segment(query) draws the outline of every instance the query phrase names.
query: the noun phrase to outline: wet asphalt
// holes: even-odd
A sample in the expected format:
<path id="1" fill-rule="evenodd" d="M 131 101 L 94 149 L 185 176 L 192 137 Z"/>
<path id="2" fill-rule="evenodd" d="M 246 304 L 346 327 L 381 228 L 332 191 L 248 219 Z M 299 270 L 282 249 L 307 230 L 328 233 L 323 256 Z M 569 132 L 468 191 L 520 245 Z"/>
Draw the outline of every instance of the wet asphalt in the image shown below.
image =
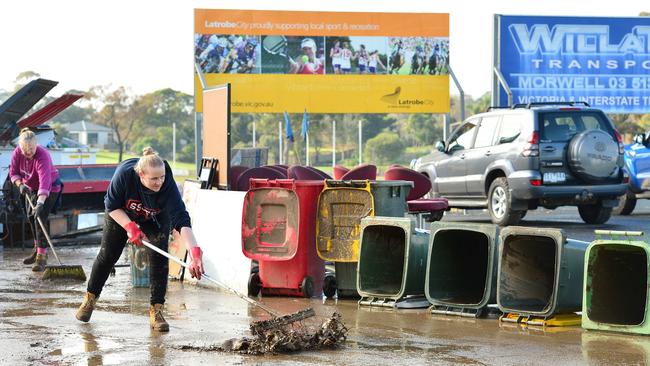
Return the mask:
<path id="1" fill-rule="evenodd" d="M 212 364 L 237 365 L 321 365 L 522 365 L 577 365 L 650 364 L 650 337 L 582 330 L 578 327 L 543 328 L 501 323 L 496 319 L 479 319 L 430 315 L 427 310 L 397 310 L 361 307 L 353 300 L 330 300 L 268 297 L 260 300 L 283 314 L 313 306 L 318 316 L 305 322 L 305 326 L 316 326 L 335 311 L 341 313 L 349 330 L 347 342 L 339 349 L 283 355 L 247 356 L 225 353 L 180 350 L 185 345 L 208 347 L 236 337 L 248 336 L 249 321 L 267 318 L 267 314 L 233 295 L 211 288 L 173 281 L 169 284 L 166 312 L 171 332 L 159 333 L 150 330 L 148 323 L 149 289 L 131 287 L 130 268 L 118 268 L 114 277 L 110 277 L 90 323 L 81 323 L 73 317 L 85 291 L 85 283 L 63 280 L 43 281 L 19 260 L 28 252 L 6 247 L 0 253 L 0 365 L 183 365 Z M 645 230 L 650 218 L 650 202 L 641 201 L 635 213 L 628 217 L 614 217 L 607 225 L 583 225 L 574 208 L 563 208 L 553 211 L 539 210 L 528 214 L 522 223 L 526 226 L 563 227 L 569 238 L 592 241 L 594 229 L 623 230 Z M 68 264 L 81 264 L 88 275 L 98 246 L 73 247 L 59 249 L 61 260 Z M 443 221 L 489 222 L 486 212 L 470 211 L 447 214 Z"/>

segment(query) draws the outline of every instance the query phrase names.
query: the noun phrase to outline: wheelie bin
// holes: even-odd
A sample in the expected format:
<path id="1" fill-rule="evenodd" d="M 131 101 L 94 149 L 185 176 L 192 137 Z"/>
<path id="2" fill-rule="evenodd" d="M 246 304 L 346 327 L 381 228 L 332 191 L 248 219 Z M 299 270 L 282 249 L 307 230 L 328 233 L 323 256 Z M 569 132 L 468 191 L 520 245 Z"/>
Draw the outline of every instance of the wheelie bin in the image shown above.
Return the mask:
<path id="1" fill-rule="evenodd" d="M 360 248 L 361 218 L 374 215 L 396 217 L 403 217 L 407 211 L 406 199 L 413 183 L 409 181 L 377 181 L 359 180 L 345 181 L 325 180 L 325 186 L 318 199 L 317 237 L 316 244 L 318 255 L 324 260 L 334 263 L 336 279 L 329 276 L 325 278 L 323 291 L 326 296 L 331 297 L 336 294 L 340 297 L 359 297 L 356 284 L 357 270 Z"/>
<path id="2" fill-rule="evenodd" d="M 257 272 L 251 273 L 249 281 L 249 295 L 254 296 L 261 292 L 266 295 L 281 295 L 311 297 L 321 296 L 324 273 L 324 261 L 317 256 L 315 245 L 316 211 L 318 197 L 323 188 L 323 181 L 283 179 L 274 180 L 262 179 L 251 179 L 251 185 L 245 196 L 242 221 L 242 249 L 245 256 L 260 263 Z"/>
<path id="3" fill-rule="evenodd" d="M 585 263 L 582 314 L 582 327 L 586 329 L 611 331 L 650 335 L 650 311 L 648 296 L 648 288 L 650 284 L 649 267 L 650 248 L 646 242 L 639 240 L 643 232 L 608 231 L 596 230 L 597 238 L 588 247 L 585 253 Z"/>
<path id="4" fill-rule="evenodd" d="M 423 230 L 416 230 L 415 220 L 411 218 L 385 217 L 376 216 L 363 218 L 361 222 L 361 238 L 357 277 L 357 289 L 361 297 L 358 305 L 404 308 L 425 308 L 430 305 L 426 298 L 424 289 L 425 281 L 427 248 L 429 240 L 429 233 Z"/>
<path id="5" fill-rule="evenodd" d="M 442 223 L 436 222 L 431 224 L 431 234 L 428 248 L 425 289 L 427 298 L 432 305 L 430 309 L 432 314 L 456 315 L 470 317 L 479 317 L 486 314 L 487 306 L 496 303 L 496 291 L 499 229 L 497 225 L 488 224 L 462 223 L 448 222 Z"/>
<path id="6" fill-rule="evenodd" d="M 580 325 L 580 317 L 574 313 L 581 310 L 585 251 L 589 242 L 567 239 L 561 229 L 518 227 L 511 226 L 501 230 L 500 237 L 497 291 L 497 302 L 499 309 L 505 314 L 501 317 L 502 321 L 525 323 L 529 325 L 557 326 Z"/>

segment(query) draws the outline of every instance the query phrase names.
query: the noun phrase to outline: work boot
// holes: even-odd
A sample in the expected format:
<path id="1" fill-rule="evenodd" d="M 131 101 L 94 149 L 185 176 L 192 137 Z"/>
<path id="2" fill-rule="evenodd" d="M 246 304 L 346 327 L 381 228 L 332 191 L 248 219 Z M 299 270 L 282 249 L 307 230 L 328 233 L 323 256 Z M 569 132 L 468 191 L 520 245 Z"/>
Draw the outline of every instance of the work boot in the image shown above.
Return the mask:
<path id="1" fill-rule="evenodd" d="M 47 255 L 45 254 L 37 254 L 35 259 L 35 263 L 32 268 L 32 271 L 36 272 L 40 272 L 44 271 L 45 267 L 47 264 Z"/>
<path id="2" fill-rule="evenodd" d="M 86 322 L 90 320 L 96 301 L 96 297 L 93 293 L 86 292 L 83 302 L 80 306 L 76 314 L 76 318 L 81 321 Z"/>
<path id="3" fill-rule="evenodd" d="M 152 329 L 158 331 L 165 332 L 169 332 L 169 325 L 165 320 L 163 316 L 163 304 L 155 304 L 150 306 L 149 310 L 150 324 Z"/>
<path id="4" fill-rule="evenodd" d="M 23 264 L 28 265 L 33 264 L 35 261 L 37 254 L 36 248 L 34 248 L 30 255 L 27 257 L 23 259 Z"/>

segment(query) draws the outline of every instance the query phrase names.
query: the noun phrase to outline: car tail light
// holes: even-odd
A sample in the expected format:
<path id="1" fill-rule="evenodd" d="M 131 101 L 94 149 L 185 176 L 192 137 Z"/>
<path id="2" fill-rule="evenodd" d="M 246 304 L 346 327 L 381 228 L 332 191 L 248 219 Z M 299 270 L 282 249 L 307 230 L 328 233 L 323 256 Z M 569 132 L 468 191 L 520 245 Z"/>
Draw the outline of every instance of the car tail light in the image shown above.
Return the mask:
<path id="1" fill-rule="evenodd" d="M 538 157 L 539 155 L 539 132 L 537 131 L 533 131 L 527 141 L 527 143 L 524 147 L 524 149 L 521 155 L 525 157 Z"/>
<path id="2" fill-rule="evenodd" d="M 531 185 L 534 186 L 541 186 L 542 184 L 542 180 L 538 179 L 533 179 L 535 180 L 530 180 Z"/>
<path id="3" fill-rule="evenodd" d="M 618 143 L 619 153 L 619 154 L 623 154 L 624 153 L 624 149 L 623 140 L 621 134 L 616 130 L 614 130 L 615 135 Z"/>

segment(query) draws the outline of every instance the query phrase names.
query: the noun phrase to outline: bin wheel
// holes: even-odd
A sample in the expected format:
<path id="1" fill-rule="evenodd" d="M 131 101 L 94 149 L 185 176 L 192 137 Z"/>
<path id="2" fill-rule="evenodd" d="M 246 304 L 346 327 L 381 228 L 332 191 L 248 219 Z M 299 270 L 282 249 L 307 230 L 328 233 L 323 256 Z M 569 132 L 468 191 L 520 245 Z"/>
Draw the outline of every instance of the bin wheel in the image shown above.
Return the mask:
<path id="1" fill-rule="evenodd" d="M 311 298 L 313 294 L 314 287 L 313 284 L 313 280 L 308 276 L 303 279 L 303 280 L 301 284 L 301 290 L 303 294 L 303 297 L 307 298 Z"/>
<path id="2" fill-rule="evenodd" d="M 262 286 L 259 274 L 260 273 L 256 272 L 250 274 L 248 284 L 248 295 L 251 296 L 257 296 L 261 290 Z"/>
<path id="3" fill-rule="evenodd" d="M 328 298 L 332 298 L 336 293 L 337 288 L 337 284 L 336 279 L 334 275 L 328 275 L 324 277 L 323 286 L 323 294 Z"/>

